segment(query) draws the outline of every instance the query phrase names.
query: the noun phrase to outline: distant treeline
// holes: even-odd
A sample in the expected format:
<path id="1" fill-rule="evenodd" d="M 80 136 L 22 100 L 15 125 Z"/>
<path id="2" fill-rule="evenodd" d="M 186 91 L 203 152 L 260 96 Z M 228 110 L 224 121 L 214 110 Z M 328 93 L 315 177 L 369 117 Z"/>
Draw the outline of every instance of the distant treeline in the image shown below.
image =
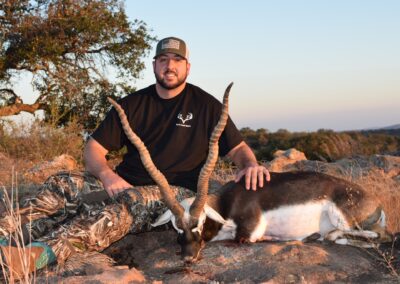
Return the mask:
<path id="1" fill-rule="evenodd" d="M 400 155 L 400 129 L 364 131 L 356 131 L 336 132 L 332 130 L 321 129 L 316 132 L 292 132 L 282 129 L 275 132 L 270 132 L 264 129 L 253 130 L 249 128 L 241 128 L 241 132 L 245 140 L 255 152 L 258 160 L 269 160 L 273 159 L 273 153 L 278 149 L 282 150 L 294 148 L 305 153 L 306 157 L 311 160 L 334 161 L 343 158 L 358 155 L 388 154 L 395 155 Z"/>

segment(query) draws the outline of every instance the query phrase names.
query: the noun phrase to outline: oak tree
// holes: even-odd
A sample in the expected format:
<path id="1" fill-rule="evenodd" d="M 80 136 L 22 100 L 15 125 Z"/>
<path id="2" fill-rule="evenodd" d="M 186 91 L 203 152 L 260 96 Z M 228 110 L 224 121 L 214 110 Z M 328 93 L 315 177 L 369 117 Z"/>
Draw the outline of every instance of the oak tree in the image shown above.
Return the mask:
<path id="1" fill-rule="evenodd" d="M 39 109 L 44 110 L 46 120 L 51 120 L 58 125 L 62 125 L 75 117 L 87 128 L 93 128 L 108 107 L 106 96 L 119 96 L 134 89 L 133 83 L 144 68 L 143 58 L 148 54 L 154 40 L 144 22 L 137 20 L 130 22 L 125 12 L 123 2 L 118 0 L 0 0 L 0 116 L 14 115 L 23 111 L 33 113 Z M 20 75 L 27 72 L 32 76 L 31 84 L 39 94 L 34 104 L 24 104 L 23 98 L 27 94 L 18 94 L 15 90 L 15 83 Z"/>

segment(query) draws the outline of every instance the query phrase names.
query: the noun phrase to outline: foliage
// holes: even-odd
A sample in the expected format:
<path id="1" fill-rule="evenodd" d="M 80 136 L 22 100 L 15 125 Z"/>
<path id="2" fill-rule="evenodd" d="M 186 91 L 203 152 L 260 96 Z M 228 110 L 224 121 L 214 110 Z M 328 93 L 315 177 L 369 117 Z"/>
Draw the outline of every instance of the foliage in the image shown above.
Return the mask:
<path id="1" fill-rule="evenodd" d="M 242 135 L 251 148 L 255 151 L 258 160 L 269 160 L 273 159 L 273 155 L 276 150 L 283 150 L 291 148 L 295 148 L 305 153 L 306 157 L 311 160 L 332 161 L 351 156 L 358 155 L 387 154 L 400 154 L 400 136 L 396 136 L 382 133 L 353 131 L 349 132 L 335 132 L 331 130 L 322 129 L 316 132 L 306 132 L 290 133 L 289 131 L 281 129 L 274 133 L 270 133 L 265 129 L 259 129 L 255 131 L 249 128 L 243 128 L 241 131 Z"/>
<path id="2" fill-rule="evenodd" d="M 134 89 L 132 83 L 144 68 L 143 57 L 148 54 L 153 40 L 145 23 L 137 20 L 129 23 L 121 0 L 0 0 L 0 116 L 16 114 L 22 111 L 33 112 L 38 109 L 44 109 L 46 119 L 56 125 L 63 125 L 75 118 L 79 120 L 88 129 L 93 129 L 102 118 L 107 107 L 106 96 L 119 96 Z M 23 104 L 19 95 L 15 93 L 13 84 L 21 74 L 31 73 L 33 88 L 39 92 L 39 97 L 33 105 Z"/>

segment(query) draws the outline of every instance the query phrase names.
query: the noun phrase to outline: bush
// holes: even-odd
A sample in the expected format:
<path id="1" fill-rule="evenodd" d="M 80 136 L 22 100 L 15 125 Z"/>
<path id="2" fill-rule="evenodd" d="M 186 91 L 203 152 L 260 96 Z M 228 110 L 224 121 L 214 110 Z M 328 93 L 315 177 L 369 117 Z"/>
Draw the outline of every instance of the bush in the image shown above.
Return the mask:
<path id="1" fill-rule="evenodd" d="M 9 121 L 1 121 L 0 126 L 0 152 L 6 153 L 10 158 L 21 159 L 28 161 L 37 162 L 49 160 L 62 154 L 68 154 L 75 158 L 78 162 L 82 162 L 83 140 L 83 129 L 75 122 L 70 123 L 66 126 L 60 128 L 56 128 L 41 121 L 35 121 L 31 124 L 25 123 L 16 123 Z"/>
<path id="2" fill-rule="evenodd" d="M 388 154 L 392 155 L 400 152 L 400 136 L 398 136 L 382 133 L 353 131 L 345 132 L 335 132 L 331 130 L 320 129 L 316 132 L 298 132 L 292 133 L 282 128 L 276 132 L 272 133 L 264 129 L 260 129 L 256 131 L 249 128 L 242 128 L 241 133 L 245 140 L 254 151 L 258 160 L 260 161 L 273 159 L 273 155 L 276 150 L 285 150 L 290 148 L 294 148 L 305 153 L 306 157 L 311 160 L 333 161 L 352 156 L 359 155 Z"/>

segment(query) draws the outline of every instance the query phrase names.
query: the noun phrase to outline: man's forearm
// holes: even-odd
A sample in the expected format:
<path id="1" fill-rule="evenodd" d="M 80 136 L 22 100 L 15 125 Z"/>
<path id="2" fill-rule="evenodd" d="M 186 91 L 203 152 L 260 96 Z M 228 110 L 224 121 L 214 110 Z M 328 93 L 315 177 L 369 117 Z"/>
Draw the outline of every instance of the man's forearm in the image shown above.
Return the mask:
<path id="1" fill-rule="evenodd" d="M 112 169 L 109 167 L 105 156 L 107 152 L 104 148 L 100 147 L 98 143 L 94 139 L 90 139 L 87 144 L 85 148 L 83 156 L 86 170 L 97 177 L 102 180 L 107 173 L 112 172 Z"/>
<path id="2" fill-rule="evenodd" d="M 228 155 L 233 162 L 239 169 L 243 169 L 247 167 L 253 166 L 257 166 L 258 164 L 256 158 L 254 154 L 248 145 L 243 142 L 236 147 L 232 153 L 228 154 Z"/>
<path id="3" fill-rule="evenodd" d="M 236 175 L 235 181 L 238 182 L 243 177 L 245 177 L 245 185 L 246 189 L 251 189 L 256 190 L 257 186 L 262 188 L 264 185 L 264 180 L 270 181 L 270 175 L 267 169 L 263 166 L 258 165 L 256 158 L 254 154 L 248 145 L 244 142 L 242 142 L 228 153 L 228 155 L 235 164 L 240 169 Z"/>
<path id="4" fill-rule="evenodd" d="M 94 158 L 96 159 L 85 160 L 85 169 L 92 174 L 98 178 L 103 182 L 107 177 L 109 175 L 115 172 L 108 166 L 106 159 L 102 159 Z"/>
<path id="5" fill-rule="evenodd" d="M 117 194 L 122 191 L 133 186 L 127 182 L 116 173 L 110 168 L 105 157 L 108 151 L 102 146 L 98 142 L 91 138 L 88 142 L 85 147 L 84 154 L 85 167 L 87 171 L 96 176 L 103 183 L 104 187 L 110 196 Z"/>

